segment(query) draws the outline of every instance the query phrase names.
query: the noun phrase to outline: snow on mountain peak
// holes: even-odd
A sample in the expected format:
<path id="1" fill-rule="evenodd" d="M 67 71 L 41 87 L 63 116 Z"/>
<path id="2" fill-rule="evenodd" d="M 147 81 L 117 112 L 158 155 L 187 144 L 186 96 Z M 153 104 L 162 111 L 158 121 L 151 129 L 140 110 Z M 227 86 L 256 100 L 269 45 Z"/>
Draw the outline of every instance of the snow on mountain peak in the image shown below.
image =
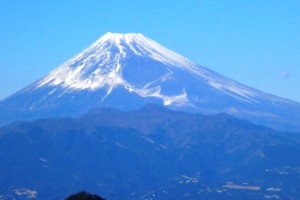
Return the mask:
<path id="1" fill-rule="evenodd" d="M 190 103 L 186 84 L 192 80 L 196 82 L 200 81 L 222 93 L 230 96 L 241 101 L 253 102 L 256 103 L 255 97 L 264 94 L 224 77 L 206 68 L 200 66 L 192 62 L 180 55 L 164 47 L 139 33 L 129 33 L 125 34 L 108 32 L 87 48 L 80 53 L 61 65 L 37 83 L 36 88 L 51 86 L 59 86 L 69 92 L 75 90 L 97 90 L 101 88 L 106 91 L 106 95 L 101 97 L 102 101 L 118 86 L 122 86 L 129 92 L 134 93 L 143 98 L 152 97 L 163 99 L 163 105 L 169 105 L 174 104 L 181 105 Z M 167 89 L 162 85 L 170 85 L 172 89 Z M 183 83 L 173 83 L 170 79 L 176 80 Z M 181 86 L 174 88 L 173 84 Z M 174 75 L 174 71 L 180 74 Z"/>
<path id="2" fill-rule="evenodd" d="M 150 57 L 155 60 L 168 64 L 178 66 L 188 66 L 190 67 L 195 64 L 187 59 L 180 55 L 162 46 L 156 42 L 146 37 L 139 33 L 128 33 L 124 34 L 118 33 L 112 33 L 108 32 L 96 41 L 92 46 L 93 47 L 98 48 L 102 45 L 108 42 L 109 43 L 116 45 L 122 55 L 122 56 L 126 56 L 126 52 L 123 51 L 126 47 L 128 51 L 135 54 L 139 56 L 145 56 Z"/>
<path id="3" fill-rule="evenodd" d="M 38 83 L 38 87 L 46 85 L 58 85 L 75 89 L 97 89 L 106 85 L 114 87 L 116 85 L 125 83 L 122 77 L 122 62 L 128 57 L 128 54 L 136 56 L 145 57 L 170 65 L 178 67 L 184 67 L 191 70 L 194 68 L 194 64 L 190 61 L 178 54 L 160 45 L 154 41 L 146 37 L 139 33 L 130 33 L 126 34 L 114 33 L 109 32 L 104 35 L 96 41 L 96 42 L 68 61 L 64 63 L 53 71 Z"/>
<path id="4" fill-rule="evenodd" d="M 90 46 L 77 55 L 61 65 L 37 83 L 36 88 L 51 86 L 59 86 L 67 91 L 78 90 L 97 90 L 101 88 L 105 88 L 107 92 L 102 101 L 112 92 L 115 87 L 122 85 L 127 91 L 135 93 L 142 97 L 154 97 L 162 99 L 165 105 L 175 104 L 185 104 L 188 100 L 185 91 L 182 91 L 173 95 L 164 95 L 160 93 L 161 89 L 160 86 L 149 87 L 149 82 L 159 80 L 169 75 L 170 71 L 167 67 L 183 69 L 190 71 L 194 70 L 195 66 L 192 62 L 178 54 L 164 47 L 139 33 L 129 33 L 127 34 L 113 33 L 108 32 Z M 162 63 L 164 67 L 157 69 L 151 68 L 151 72 L 155 71 L 160 76 L 152 78 L 146 85 L 136 84 L 132 83 L 135 77 L 130 79 L 124 78 L 123 69 L 128 64 L 128 60 L 133 59 L 148 59 L 158 63 Z M 135 74 L 134 69 L 129 72 Z M 137 77 L 143 74 L 136 74 Z M 150 67 L 145 65 L 144 68 Z M 127 67 L 128 70 L 131 66 Z"/>

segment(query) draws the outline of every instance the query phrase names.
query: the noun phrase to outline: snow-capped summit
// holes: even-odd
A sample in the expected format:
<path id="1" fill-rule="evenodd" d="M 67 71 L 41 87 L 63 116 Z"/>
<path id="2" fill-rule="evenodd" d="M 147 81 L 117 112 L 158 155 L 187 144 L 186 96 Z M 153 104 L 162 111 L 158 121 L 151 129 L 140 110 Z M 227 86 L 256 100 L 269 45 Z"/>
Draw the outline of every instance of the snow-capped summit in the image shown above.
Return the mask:
<path id="1" fill-rule="evenodd" d="M 19 119 L 55 116 L 71 116 L 81 114 L 93 108 L 103 106 L 127 110 L 136 109 L 150 103 L 162 105 L 172 109 L 198 113 L 209 114 L 224 112 L 259 123 L 272 126 L 276 125 L 290 127 L 300 130 L 299 118 L 300 114 L 300 104 L 295 102 L 277 97 L 246 86 L 223 76 L 207 68 L 203 67 L 168 49 L 139 33 L 120 34 L 116 33 L 107 33 L 90 46 L 52 71 L 46 76 L 1 102 L 0 103 L 0 110 L 13 110 L 9 117 Z"/>
<path id="2" fill-rule="evenodd" d="M 131 33 L 127 34 L 111 33 L 107 33 L 86 49 L 59 67 L 38 83 L 39 87 L 46 85 L 58 85 L 75 89 L 87 89 L 94 90 L 106 86 L 114 87 L 120 84 L 126 84 L 126 80 L 122 79 L 122 70 L 124 61 L 133 56 L 146 57 L 165 64 L 188 69 L 189 70 L 193 70 L 195 65 L 190 61 L 176 53 L 165 48 L 154 41 L 145 37 L 141 34 L 137 34 Z"/>
<path id="3" fill-rule="evenodd" d="M 156 85 L 153 87 L 149 87 L 153 81 L 160 82 L 171 76 L 174 70 L 180 71 L 197 76 L 205 80 L 211 86 L 236 96 L 238 98 L 244 98 L 244 100 L 251 100 L 251 96 L 257 95 L 256 91 L 242 87 L 235 83 L 209 71 L 207 69 L 201 68 L 192 62 L 180 55 L 162 46 L 154 41 L 140 34 L 128 33 L 130 34 L 107 33 L 86 49 L 56 69 L 47 76 L 37 83 L 37 88 L 48 86 L 59 86 L 68 90 L 96 90 L 104 87 L 108 88 L 106 96 L 116 87 L 122 85 L 131 92 L 134 92 L 143 97 L 152 96 L 160 98 L 164 100 L 164 104 L 168 105 L 172 103 L 171 99 L 175 99 L 187 102 L 185 88 L 182 87 L 180 99 L 178 95 L 172 96 L 165 96 L 160 93 L 161 88 Z M 147 74 L 141 74 L 135 70 L 133 66 L 128 65 L 128 60 L 135 58 L 146 59 L 166 65 L 159 68 L 149 64 L 144 65 L 139 67 L 141 71 L 147 72 Z M 138 84 L 134 84 L 137 78 L 133 77 L 125 77 L 128 70 L 133 76 L 146 77 L 154 73 L 159 75 L 148 80 Z"/>

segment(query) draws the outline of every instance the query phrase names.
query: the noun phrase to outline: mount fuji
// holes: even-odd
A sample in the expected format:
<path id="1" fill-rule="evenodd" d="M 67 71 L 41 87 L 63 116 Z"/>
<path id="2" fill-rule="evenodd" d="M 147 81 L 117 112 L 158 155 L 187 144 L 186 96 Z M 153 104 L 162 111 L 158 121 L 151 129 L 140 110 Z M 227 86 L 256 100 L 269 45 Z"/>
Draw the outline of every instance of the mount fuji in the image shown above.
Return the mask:
<path id="1" fill-rule="evenodd" d="M 18 120 L 35 119 L 45 117 L 70 116 L 78 116 L 93 108 L 102 107 L 116 108 L 125 111 L 137 109 L 147 104 L 154 104 L 161 105 L 174 110 L 196 113 L 206 114 L 227 113 L 241 119 L 246 119 L 258 124 L 264 125 L 282 130 L 300 131 L 300 103 L 274 96 L 244 85 L 221 75 L 205 67 L 199 65 L 176 53 L 164 47 L 141 34 L 128 33 L 130 34 L 107 33 L 90 46 L 39 80 L 0 102 L 0 119 L 2 124 Z"/>

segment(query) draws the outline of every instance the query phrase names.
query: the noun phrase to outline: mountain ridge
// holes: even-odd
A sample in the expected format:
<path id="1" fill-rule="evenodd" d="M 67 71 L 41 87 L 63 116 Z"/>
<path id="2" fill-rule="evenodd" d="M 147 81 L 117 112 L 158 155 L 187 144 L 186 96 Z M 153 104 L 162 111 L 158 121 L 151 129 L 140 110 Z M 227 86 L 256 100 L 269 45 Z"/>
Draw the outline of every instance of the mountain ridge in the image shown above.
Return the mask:
<path id="1" fill-rule="evenodd" d="M 273 194 L 285 199 L 299 197 L 299 149 L 300 138 L 299 134 L 279 132 L 222 114 L 207 116 L 168 110 L 163 107 L 148 106 L 143 109 L 127 112 L 110 109 L 104 109 L 96 111 L 78 118 L 64 118 L 42 119 L 29 122 L 19 122 L 0 128 L 0 176 L 2 181 L 0 185 L 0 194 L 5 199 L 24 199 L 32 193 L 38 199 L 60 199 L 76 191 L 85 190 L 100 194 L 109 199 L 148 199 L 154 194 L 160 199 L 197 199 L 201 198 L 214 199 L 269 199 L 264 195 Z M 269 188 L 278 188 L 278 191 L 269 192 Z M 245 188 L 240 190 L 230 189 L 236 187 Z M 257 189 L 248 191 L 248 187 Z M 186 192 L 191 195 L 186 197 Z"/>

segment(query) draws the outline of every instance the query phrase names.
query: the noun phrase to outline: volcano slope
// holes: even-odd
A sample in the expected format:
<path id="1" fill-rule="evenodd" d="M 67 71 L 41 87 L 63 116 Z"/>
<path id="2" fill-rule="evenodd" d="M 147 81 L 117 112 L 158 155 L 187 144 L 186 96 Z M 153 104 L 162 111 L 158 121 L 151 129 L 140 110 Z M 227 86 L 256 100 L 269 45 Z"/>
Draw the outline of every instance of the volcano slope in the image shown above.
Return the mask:
<path id="1" fill-rule="evenodd" d="M 209 114 L 227 113 L 241 119 L 246 119 L 258 124 L 286 131 L 300 131 L 300 103 L 274 96 L 241 84 L 193 62 L 140 34 L 128 33 L 130 34 L 107 33 L 90 46 L 39 80 L 10 96 L 0 102 L 0 120 L 3 125 L 14 121 L 36 119 L 46 117 L 79 116 L 94 108 L 102 107 L 115 108 L 125 111 L 138 109 L 145 105 L 150 103 L 166 107 L 170 109 L 192 113 Z"/>

